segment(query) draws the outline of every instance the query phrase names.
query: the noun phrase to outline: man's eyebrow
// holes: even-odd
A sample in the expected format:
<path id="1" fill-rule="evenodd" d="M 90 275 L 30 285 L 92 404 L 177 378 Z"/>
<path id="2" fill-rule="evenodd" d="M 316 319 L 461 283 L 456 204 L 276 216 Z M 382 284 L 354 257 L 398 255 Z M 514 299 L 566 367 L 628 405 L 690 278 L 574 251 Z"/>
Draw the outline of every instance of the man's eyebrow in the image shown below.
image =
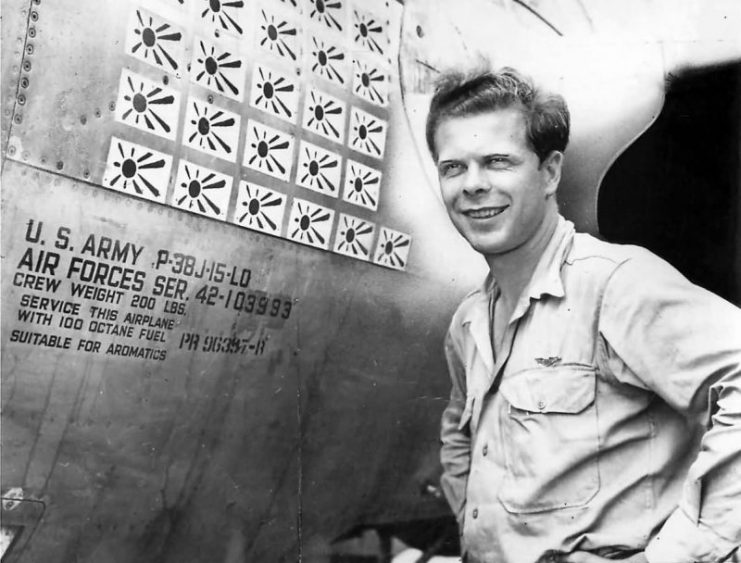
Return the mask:
<path id="1" fill-rule="evenodd" d="M 495 157 L 502 158 L 510 158 L 512 157 L 512 153 L 508 152 L 495 152 L 491 153 L 487 153 L 480 158 L 484 159 L 495 158 Z"/>
<path id="2" fill-rule="evenodd" d="M 481 156 L 481 162 L 489 162 L 493 160 L 499 160 L 506 161 L 511 164 L 516 164 L 521 163 L 523 159 L 521 155 L 520 155 L 515 152 L 497 152 L 491 153 Z"/>

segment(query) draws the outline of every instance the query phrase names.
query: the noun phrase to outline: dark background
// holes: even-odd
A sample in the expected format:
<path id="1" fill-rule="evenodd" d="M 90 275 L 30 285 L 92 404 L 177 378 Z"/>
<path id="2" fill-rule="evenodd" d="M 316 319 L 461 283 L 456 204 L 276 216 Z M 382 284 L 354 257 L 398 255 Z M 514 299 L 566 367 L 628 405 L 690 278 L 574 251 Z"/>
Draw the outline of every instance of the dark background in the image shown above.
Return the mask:
<path id="1" fill-rule="evenodd" d="M 666 102 L 660 115 L 650 128 L 619 157 L 604 178 L 599 197 L 598 218 L 601 235 L 612 242 L 637 244 L 648 248 L 671 263 L 692 281 L 737 304 L 741 301 L 741 64 L 713 68 L 669 78 Z"/>

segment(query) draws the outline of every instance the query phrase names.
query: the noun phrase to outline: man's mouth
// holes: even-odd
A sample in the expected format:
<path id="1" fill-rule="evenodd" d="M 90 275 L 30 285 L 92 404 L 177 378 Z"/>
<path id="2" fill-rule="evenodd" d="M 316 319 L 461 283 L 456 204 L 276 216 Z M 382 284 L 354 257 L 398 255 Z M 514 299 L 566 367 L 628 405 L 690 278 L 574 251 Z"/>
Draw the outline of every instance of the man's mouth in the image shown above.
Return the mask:
<path id="1" fill-rule="evenodd" d="M 494 217 L 500 214 L 506 210 L 510 206 L 506 205 L 505 206 L 495 207 L 488 207 L 475 209 L 471 209 L 463 211 L 465 215 L 474 219 L 486 219 Z"/>

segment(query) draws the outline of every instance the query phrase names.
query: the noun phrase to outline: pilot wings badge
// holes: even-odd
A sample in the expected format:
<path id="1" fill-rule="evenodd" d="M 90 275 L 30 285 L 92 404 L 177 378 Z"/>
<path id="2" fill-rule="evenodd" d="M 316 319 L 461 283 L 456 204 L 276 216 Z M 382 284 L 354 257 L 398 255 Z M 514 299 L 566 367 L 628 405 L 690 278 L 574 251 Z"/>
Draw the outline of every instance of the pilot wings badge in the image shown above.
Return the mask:
<path id="1" fill-rule="evenodd" d="M 541 358 L 537 357 L 535 358 L 535 362 L 539 365 L 543 367 L 552 367 L 559 363 L 562 358 L 557 356 L 552 356 L 550 357 Z"/>

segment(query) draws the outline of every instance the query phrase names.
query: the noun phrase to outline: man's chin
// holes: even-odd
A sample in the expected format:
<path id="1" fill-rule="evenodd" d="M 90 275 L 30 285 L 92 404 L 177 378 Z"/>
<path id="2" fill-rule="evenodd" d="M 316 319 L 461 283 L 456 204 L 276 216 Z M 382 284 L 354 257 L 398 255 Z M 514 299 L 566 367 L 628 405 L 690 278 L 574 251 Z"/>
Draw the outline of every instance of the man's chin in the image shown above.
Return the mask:
<path id="1" fill-rule="evenodd" d="M 474 250 L 486 256 L 493 256 L 505 254 L 511 250 L 501 241 L 469 241 L 469 242 Z"/>

